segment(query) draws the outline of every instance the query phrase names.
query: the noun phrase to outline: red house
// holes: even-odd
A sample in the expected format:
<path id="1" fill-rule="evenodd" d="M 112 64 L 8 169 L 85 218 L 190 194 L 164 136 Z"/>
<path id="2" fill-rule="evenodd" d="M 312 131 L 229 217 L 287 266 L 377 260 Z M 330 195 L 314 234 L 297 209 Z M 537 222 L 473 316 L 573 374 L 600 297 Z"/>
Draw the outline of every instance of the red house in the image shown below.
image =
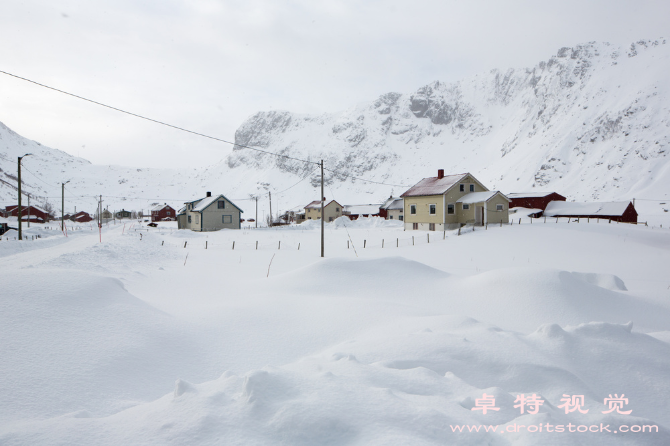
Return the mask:
<path id="1" fill-rule="evenodd" d="M 567 198 L 555 192 L 532 192 L 530 193 L 511 193 L 506 195 L 511 201 L 509 205 L 510 208 L 521 207 L 531 209 L 538 209 L 545 210 L 550 201 L 566 201 Z"/>
<path id="2" fill-rule="evenodd" d="M 151 210 L 151 222 L 164 221 L 171 221 L 176 220 L 176 211 L 170 206 L 166 204 L 158 205 L 154 206 Z"/>
<path id="3" fill-rule="evenodd" d="M 42 223 L 49 221 L 50 217 L 48 213 L 44 210 L 38 207 L 32 205 L 30 206 L 23 206 L 21 211 L 22 215 L 22 221 L 28 221 L 28 217 L 31 221 L 29 222 Z M 18 205 L 9 205 L 11 206 L 6 206 L 5 210 L 8 217 L 18 217 Z"/>
<path id="4" fill-rule="evenodd" d="M 70 217 L 69 219 L 73 221 L 83 223 L 92 221 L 93 219 L 89 214 L 83 211 L 81 211 L 71 216 Z"/>

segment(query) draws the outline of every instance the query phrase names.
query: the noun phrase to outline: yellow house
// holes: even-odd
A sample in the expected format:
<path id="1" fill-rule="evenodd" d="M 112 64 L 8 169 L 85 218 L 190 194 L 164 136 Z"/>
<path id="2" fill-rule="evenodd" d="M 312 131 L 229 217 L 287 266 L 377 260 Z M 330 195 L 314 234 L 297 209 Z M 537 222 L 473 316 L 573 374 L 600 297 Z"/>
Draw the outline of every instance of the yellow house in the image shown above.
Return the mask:
<path id="1" fill-rule="evenodd" d="M 508 223 L 509 199 L 499 191 L 490 191 L 472 175 L 468 173 L 444 176 L 444 170 L 440 169 L 437 177 L 425 178 L 401 195 L 403 202 L 404 225 L 406 230 L 442 230 L 453 229 L 466 224 L 481 225 L 488 223 Z"/>
<path id="2" fill-rule="evenodd" d="M 331 200 L 330 202 L 324 205 L 325 222 L 331 222 L 343 215 L 343 206 L 334 200 Z M 317 220 L 321 218 L 321 201 L 316 200 L 305 206 L 305 220 Z"/>

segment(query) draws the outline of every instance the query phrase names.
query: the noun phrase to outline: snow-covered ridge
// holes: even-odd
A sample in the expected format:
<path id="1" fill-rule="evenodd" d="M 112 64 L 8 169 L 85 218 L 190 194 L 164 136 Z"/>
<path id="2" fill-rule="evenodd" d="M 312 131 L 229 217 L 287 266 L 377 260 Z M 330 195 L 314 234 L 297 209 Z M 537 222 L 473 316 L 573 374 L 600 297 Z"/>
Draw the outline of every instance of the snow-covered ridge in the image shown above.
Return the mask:
<path id="1" fill-rule="evenodd" d="M 382 202 L 391 195 L 398 195 L 423 178 L 434 175 L 439 167 L 448 173 L 471 172 L 488 187 L 506 192 L 555 190 L 573 200 L 625 200 L 633 198 L 670 199 L 670 166 L 667 155 L 670 142 L 670 81 L 670 47 L 665 39 L 639 41 L 624 47 L 595 42 L 559 49 L 555 55 L 531 68 L 495 70 L 451 83 L 436 81 L 411 93 L 387 93 L 371 102 L 358 104 L 343 112 L 307 115 L 281 111 L 259 112 L 242 124 L 236 132 L 235 143 L 313 161 L 325 159 L 326 173 L 326 197 L 344 203 Z M 319 197 L 319 172 L 315 165 L 236 147 L 228 157 L 204 169 L 139 169 L 116 166 L 100 166 L 21 137 L 0 123 L 0 206 L 16 203 L 16 157 L 30 152 L 34 156 L 24 159 L 24 189 L 32 194 L 39 205 L 48 201 L 60 209 L 60 182 L 69 181 L 66 192 L 66 211 L 85 210 L 93 212 L 97 205 L 93 197 L 102 194 L 105 206 L 147 211 L 155 201 L 176 207 L 207 192 L 224 193 L 248 213 L 256 206 L 243 199 L 272 192 L 274 212 L 309 203 Z M 353 181 L 348 174 L 396 186 Z M 267 199 L 259 200 L 259 217 L 268 210 Z"/>
<path id="2" fill-rule="evenodd" d="M 637 41 L 626 48 L 594 42 L 558 50 L 557 54 L 531 68 L 523 69 L 496 70 L 452 83 L 434 82 L 408 94 L 388 93 L 371 102 L 357 105 L 343 112 L 313 116 L 295 114 L 283 111 L 258 112 L 236 131 L 236 144 L 259 147 L 294 157 L 317 160 L 323 158 L 329 166 L 379 181 L 411 185 L 443 166 L 450 172 L 470 171 L 491 187 L 507 191 L 539 187 L 557 190 L 573 199 L 607 199 L 660 195 L 668 184 L 667 148 L 669 143 L 670 112 L 667 106 L 670 85 L 667 79 L 670 49 L 665 39 Z M 285 172 L 299 174 L 305 172 L 304 165 L 238 149 L 225 160 L 229 168 L 279 169 Z M 378 189 L 372 185 L 358 183 L 355 188 Z M 335 184 L 344 179 L 334 177 Z"/>

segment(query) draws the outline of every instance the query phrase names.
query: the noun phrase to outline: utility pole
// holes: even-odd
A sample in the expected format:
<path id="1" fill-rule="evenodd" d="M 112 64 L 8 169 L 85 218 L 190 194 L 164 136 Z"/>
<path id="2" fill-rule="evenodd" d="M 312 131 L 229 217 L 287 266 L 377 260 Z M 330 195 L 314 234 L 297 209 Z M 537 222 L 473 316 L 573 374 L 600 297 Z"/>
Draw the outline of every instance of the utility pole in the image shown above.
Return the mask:
<path id="1" fill-rule="evenodd" d="M 258 226 L 258 196 L 255 197 L 256 207 L 255 225 L 256 229 Z"/>
<path id="2" fill-rule="evenodd" d="M 269 200 L 270 208 L 269 212 L 270 216 L 270 228 L 272 225 L 273 218 L 272 216 L 272 212 L 271 193 L 269 190 Z"/>
<path id="3" fill-rule="evenodd" d="M 323 160 L 321 160 L 321 257 L 323 257 L 323 237 L 324 229 L 323 231 L 324 226 L 323 209 L 323 203 L 324 199 L 323 192 Z"/>
<path id="4" fill-rule="evenodd" d="M 28 203 L 27 212 L 28 213 L 27 218 L 27 223 L 28 229 L 30 226 L 30 194 L 27 194 L 28 199 Z"/>
<path id="5" fill-rule="evenodd" d="M 64 188 L 65 184 L 69 183 L 69 179 L 67 182 L 62 183 L 62 199 L 61 218 L 61 230 L 64 231 L 65 231 L 64 226 Z"/>
<path id="6" fill-rule="evenodd" d="M 99 233 L 100 241 L 101 243 L 101 238 L 102 218 L 102 196 L 101 194 L 99 200 L 98 205 L 99 224 L 98 222 L 99 229 Z"/>
<path id="7" fill-rule="evenodd" d="M 22 241 L 22 220 L 21 222 L 22 214 L 22 204 L 21 202 L 22 198 L 22 194 L 21 190 L 22 186 L 21 175 L 21 161 L 23 157 L 32 155 L 29 153 L 22 156 L 18 158 L 18 239 Z"/>

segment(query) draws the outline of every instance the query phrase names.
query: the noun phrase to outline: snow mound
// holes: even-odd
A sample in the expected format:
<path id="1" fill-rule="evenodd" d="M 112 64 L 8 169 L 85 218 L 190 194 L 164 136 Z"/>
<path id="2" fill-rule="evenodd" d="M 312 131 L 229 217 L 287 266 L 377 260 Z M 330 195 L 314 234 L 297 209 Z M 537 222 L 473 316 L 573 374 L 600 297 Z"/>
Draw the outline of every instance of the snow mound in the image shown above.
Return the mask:
<path id="1" fill-rule="evenodd" d="M 94 415 L 119 411 L 119 400 L 152 399 L 164 394 L 164 385 L 174 382 L 175 374 L 185 372 L 184 364 L 197 359 L 198 346 L 190 339 L 185 326 L 128 293 L 119 280 L 81 271 L 76 272 L 42 269 L 25 269 L 12 272 L 11 280 L 1 274 L 4 289 L 0 299 L 0 387 L 8 391 L 0 411 L 0 419 L 21 416 L 48 416 L 90 408 L 95 410 Z"/>
<path id="2" fill-rule="evenodd" d="M 583 273 L 573 272 L 571 274 L 576 278 L 605 289 L 616 291 L 628 291 L 622 279 L 615 275 L 609 274 Z"/>
<path id="3" fill-rule="evenodd" d="M 670 439 L 665 401 L 656 395 L 670 392 L 667 374 L 670 363 L 670 347 L 649 336 L 631 332 L 627 326 L 594 323 L 571 327 L 543 327 L 528 335 L 506 331 L 468 319 L 440 316 L 406 319 L 366 333 L 305 358 L 280 367 L 267 367 L 242 374 L 224 373 L 219 379 L 195 385 L 179 381 L 174 391 L 153 402 L 128 409 L 107 418 L 64 417 L 30 423 L 30 440 L 40 444 L 125 444 L 139 442 L 216 444 L 225 438 L 225 444 L 277 445 L 450 444 L 532 444 L 591 445 L 632 444 L 625 437 L 602 433 L 519 432 L 505 435 L 490 433 L 454 432 L 452 426 L 465 424 L 524 425 L 547 423 L 554 425 L 630 424 L 659 425 L 659 433 L 635 435 L 635 445 L 669 444 Z M 631 416 L 604 414 L 603 399 L 616 392 L 623 393 L 630 399 L 625 409 L 633 411 Z M 544 402 L 536 415 L 522 414 L 514 406 L 517 394 L 537 394 Z M 583 395 L 588 415 L 577 412 L 566 414 L 559 406 L 565 393 Z M 19 443 L 26 439 L 25 426 L 11 425 L 0 430 L 0 442 Z M 493 395 L 499 410 L 485 415 L 470 410 L 483 393 Z M 646 365 L 637 370 L 637 379 L 624 382 L 620 379 L 638 362 Z"/>
<path id="4" fill-rule="evenodd" d="M 450 314 L 466 315 L 498 325 L 504 328 L 527 332 L 542 324 L 555 323 L 563 325 L 576 325 L 593 321 L 600 321 L 623 324 L 631 320 L 644 331 L 666 330 L 670 311 L 666 307 L 620 292 L 626 287 L 616 275 L 580 273 L 540 268 L 506 268 L 482 273 L 464 278 L 451 277 L 448 286 L 441 289 Z"/>
<path id="5" fill-rule="evenodd" d="M 342 293 L 373 292 L 379 295 L 393 295 L 402 294 L 401 290 L 415 289 L 416 281 L 424 281 L 430 284 L 446 279 L 449 275 L 445 272 L 419 262 L 400 257 L 388 257 L 376 259 L 357 259 L 335 258 L 324 259 L 306 267 L 278 276 L 275 280 L 284 283 L 296 292 L 318 289 L 325 293 Z M 334 282 L 332 286 L 327 284 Z M 407 280 L 402 278 L 412 278 Z"/>

